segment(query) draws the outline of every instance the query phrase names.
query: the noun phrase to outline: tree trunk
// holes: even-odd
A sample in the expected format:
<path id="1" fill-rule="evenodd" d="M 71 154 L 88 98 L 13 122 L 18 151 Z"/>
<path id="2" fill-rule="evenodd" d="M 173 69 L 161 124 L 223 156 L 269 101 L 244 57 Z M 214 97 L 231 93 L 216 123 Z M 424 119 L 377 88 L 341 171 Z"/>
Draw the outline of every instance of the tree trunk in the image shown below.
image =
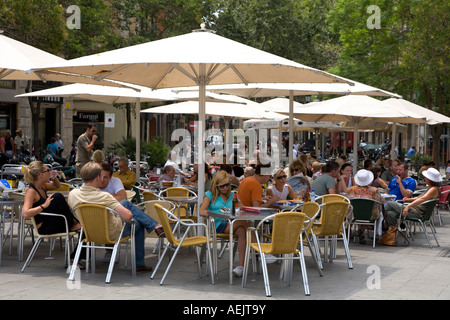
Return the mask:
<path id="1" fill-rule="evenodd" d="M 32 101 L 32 97 L 28 97 L 28 99 L 30 107 L 32 119 L 32 134 L 33 140 L 31 144 L 33 147 L 32 154 L 35 155 L 36 159 L 40 159 L 39 148 L 39 118 L 41 103 L 38 97 L 38 101 L 36 104 Z M 27 83 L 27 86 L 25 90 L 27 94 L 28 93 L 31 92 L 32 81 L 30 79 Z"/>

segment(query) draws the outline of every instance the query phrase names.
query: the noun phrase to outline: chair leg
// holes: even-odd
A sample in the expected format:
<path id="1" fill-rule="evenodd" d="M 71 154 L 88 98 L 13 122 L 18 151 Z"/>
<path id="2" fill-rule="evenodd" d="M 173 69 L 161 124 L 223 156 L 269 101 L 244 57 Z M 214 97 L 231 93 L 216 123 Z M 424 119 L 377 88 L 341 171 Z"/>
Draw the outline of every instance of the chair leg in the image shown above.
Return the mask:
<path id="1" fill-rule="evenodd" d="M 110 261 L 109 266 L 107 273 L 107 276 L 105 281 L 106 283 L 110 283 L 110 281 L 112 274 L 115 262 L 115 260 L 120 243 L 116 243 L 113 248 L 113 250 Z"/>
<path id="2" fill-rule="evenodd" d="M 75 272 L 77 268 L 78 263 L 83 245 L 82 244 L 81 236 L 80 236 L 78 245 L 76 253 L 74 259 L 69 276 L 68 281 L 74 281 L 75 279 Z M 87 263 L 89 260 L 89 250 L 87 250 L 87 254 L 86 259 Z"/>
<path id="3" fill-rule="evenodd" d="M 157 265 L 156 265 L 154 270 L 151 276 L 151 279 L 154 279 L 154 277 L 165 255 L 169 248 L 170 244 L 167 244 L 161 256 L 158 260 Z"/>
<path id="4" fill-rule="evenodd" d="M 249 236 L 248 234 L 247 239 L 247 244 L 245 253 L 244 264 L 242 280 L 242 287 L 245 288 L 246 286 L 248 271 L 249 261 L 251 253 L 252 248 L 251 250 Z"/>
<path id="5" fill-rule="evenodd" d="M 348 263 L 348 265 L 349 269 L 353 269 L 353 267 L 352 263 L 349 249 L 347 239 L 345 233 L 345 229 L 344 225 L 342 229 L 343 234 L 343 238 L 344 246 L 345 251 Z"/>
<path id="6" fill-rule="evenodd" d="M 179 244 L 176 249 L 168 265 L 160 282 L 160 285 L 162 285 L 175 259 L 179 250 L 180 250 L 181 246 Z"/>
<path id="7" fill-rule="evenodd" d="M 310 294 L 308 279 L 306 267 L 304 259 L 303 250 L 303 244 L 301 247 L 301 251 L 299 252 L 300 264 L 302 274 L 304 289 L 306 297 L 307 296 L 311 295 Z"/>
<path id="8" fill-rule="evenodd" d="M 33 246 L 32 250 L 31 250 L 29 255 L 21 270 L 21 273 L 23 273 L 26 267 L 29 267 L 34 256 L 43 238 L 39 237 Z"/>
<path id="9" fill-rule="evenodd" d="M 316 256 L 318 263 L 319 266 L 322 271 L 323 269 L 323 263 L 322 265 L 320 250 L 317 238 L 314 234 L 315 233 L 311 233 L 313 238 L 313 241 L 316 252 Z"/>
<path id="10" fill-rule="evenodd" d="M 265 257 L 265 254 L 262 252 L 260 252 L 261 262 L 262 271 L 263 275 L 265 290 L 267 298 L 271 296 L 270 284 L 269 281 L 267 265 Z"/>

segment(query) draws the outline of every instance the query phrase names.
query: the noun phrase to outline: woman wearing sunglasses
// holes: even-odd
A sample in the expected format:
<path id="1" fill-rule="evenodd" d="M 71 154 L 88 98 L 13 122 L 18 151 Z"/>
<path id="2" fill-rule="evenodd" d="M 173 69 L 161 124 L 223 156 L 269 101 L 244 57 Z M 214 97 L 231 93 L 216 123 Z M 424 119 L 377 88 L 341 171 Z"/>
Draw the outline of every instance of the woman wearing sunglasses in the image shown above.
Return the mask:
<path id="1" fill-rule="evenodd" d="M 207 191 L 200 209 L 200 215 L 207 216 L 207 212 L 211 211 L 220 213 L 220 210 L 225 207 L 232 209 L 234 193 L 231 191 L 230 176 L 227 172 L 221 170 L 215 174 L 211 182 L 211 189 Z M 239 266 L 233 269 L 233 274 L 237 277 L 241 277 L 243 272 L 246 244 L 246 229 L 251 226 L 250 222 L 241 220 L 236 220 L 233 225 L 233 232 L 238 238 Z M 216 232 L 219 233 L 230 233 L 230 225 L 228 220 L 214 217 Z M 252 237 L 252 242 L 256 242 L 256 239 Z"/>
<path id="2" fill-rule="evenodd" d="M 291 186 L 286 183 L 287 177 L 286 172 L 282 169 L 277 169 L 273 176 L 273 184 L 267 188 L 266 193 L 267 196 L 271 196 L 276 195 L 278 196 L 279 200 L 287 200 L 288 195 L 290 199 L 295 199 L 296 195 L 295 192 Z"/>
<path id="3" fill-rule="evenodd" d="M 41 212 L 61 214 L 66 217 L 68 226 L 71 231 L 78 231 L 81 227 L 80 223 L 76 220 L 69 206 L 64 197 L 61 193 L 55 193 L 49 196 L 47 195 L 47 191 L 58 189 L 61 184 L 57 177 L 57 172 L 46 167 L 42 161 L 34 161 L 25 167 L 24 176 L 25 182 L 31 184 L 24 196 L 24 203 L 22 211 L 23 217 L 26 219 L 34 217 L 40 234 L 52 234 L 66 232 L 66 226 L 63 218 L 59 217 L 40 215 Z M 71 256 L 72 259 L 76 251 L 76 247 Z M 83 268 L 80 263 L 78 267 Z"/>

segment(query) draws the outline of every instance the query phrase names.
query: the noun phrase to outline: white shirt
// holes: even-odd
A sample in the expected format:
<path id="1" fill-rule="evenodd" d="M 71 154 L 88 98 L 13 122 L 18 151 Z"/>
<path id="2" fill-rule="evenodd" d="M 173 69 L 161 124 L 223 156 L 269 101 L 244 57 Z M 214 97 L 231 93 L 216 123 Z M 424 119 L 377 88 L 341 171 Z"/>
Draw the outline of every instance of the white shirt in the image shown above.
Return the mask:
<path id="1" fill-rule="evenodd" d="M 124 187 L 120 179 L 116 177 L 112 177 L 107 186 L 105 189 L 100 189 L 100 191 L 108 192 L 109 193 L 115 195 L 121 190 L 125 188 Z"/>

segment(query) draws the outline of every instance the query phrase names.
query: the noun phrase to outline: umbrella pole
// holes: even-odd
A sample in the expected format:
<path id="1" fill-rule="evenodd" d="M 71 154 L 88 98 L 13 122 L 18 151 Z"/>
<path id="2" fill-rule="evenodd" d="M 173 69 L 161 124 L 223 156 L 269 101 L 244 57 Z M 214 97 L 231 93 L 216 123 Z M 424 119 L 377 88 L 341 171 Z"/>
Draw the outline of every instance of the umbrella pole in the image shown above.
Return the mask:
<path id="1" fill-rule="evenodd" d="M 293 92 L 294 91 L 290 90 L 289 99 L 289 147 L 289 164 L 292 163 L 293 159 L 293 134 L 294 130 L 293 125 L 294 125 L 293 120 Z"/>
<path id="2" fill-rule="evenodd" d="M 135 167 L 136 173 L 136 181 L 139 182 L 140 180 L 140 130 L 140 98 L 136 98 L 136 169 Z"/>
<path id="3" fill-rule="evenodd" d="M 358 155 L 358 142 L 359 138 L 358 131 L 358 120 L 354 120 L 353 123 L 354 128 L 353 145 L 353 175 L 355 175 L 357 171 Z"/>
<path id="4" fill-rule="evenodd" d="M 198 189 L 197 212 L 196 212 L 199 222 L 203 221 L 202 217 L 199 214 L 199 209 L 201 206 L 205 192 L 204 186 L 205 177 L 205 173 L 204 150 L 205 146 L 203 140 L 203 134 L 205 123 L 205 108 L 206 86 L 207 79 L 206 78 L 206 64 L 200 64 L 199 67 L 199 123 L 197 127 L 198 133 L 197 137 L 198 139 L 197 143 L 198 153 L 197 160 L 198 158 Z M 198 232 L 203 232 L 203 230 L 199 229 Z"/>

